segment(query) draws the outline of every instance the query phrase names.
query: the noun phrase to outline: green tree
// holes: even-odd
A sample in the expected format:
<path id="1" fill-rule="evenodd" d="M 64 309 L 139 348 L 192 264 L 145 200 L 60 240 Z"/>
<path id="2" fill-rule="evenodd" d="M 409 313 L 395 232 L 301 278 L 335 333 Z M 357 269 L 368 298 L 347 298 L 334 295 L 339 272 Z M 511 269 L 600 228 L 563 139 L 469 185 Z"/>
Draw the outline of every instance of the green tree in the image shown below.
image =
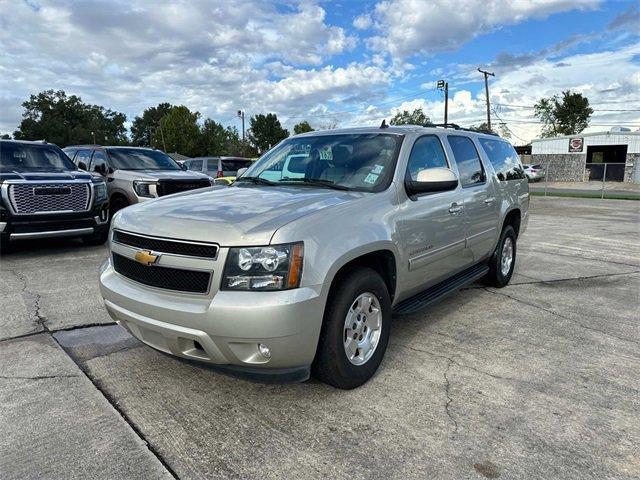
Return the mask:
<path id="1" fill-rule="evenodd" d="M 0 136 L 1 139 L 11 139 L 12 137 L 8 134 L 2 134 L 2 136 Z"/>
<path id="2" fill-rule="evenodd" d="M 156 106 L 145 109 L 142 115 L 134 118 L 131 128 L 131 144 L 138 146 L 151 146 L 151 140 L 156 129 L 159 127 L 160 121 L 163 117 L 167 115 L 172 106 L 170 103 L 165 102 L 159 104 Z"/>
<path id="3" fill-rule="evenodd" d="M 220 155 L 224 155 L 228 154 L 230 140 L 229 136 L 230 132 L 221 124 L 218 123 L 211 119 L 206 119 L 200 129 L 200 133 L 198 141 L 198 150 L 197 154 L 203 156 Z"/>
<path id="4" fill-rule="evenodd" d="M 199 112 L 191 112 L 185 105 L 171 107 L 167 114 L 160 121 L 159 128 L 154 131 L 153 138 L 154 145 L 161 146 L 169 153 L 179 153 L 188 156 L 196 156 L 198 153 L 198 145 L 200 137 L 200 128 L 198 124 L 198 120 L 200 116 Z"/>
<path id="5" fill-rule="evenodd" d="M 304 120 L 294 126 L 294 134 L 299 134 L 314 131 L 314 130 L 306 120 Z"/>
<path id="6" fill-rule="evenodd" d="M 506 123 L 499 123 L 497 129 L 489 129 L 486 121 L 477 126 L 468 127 L 472 130 L 480 132 L 492 132 L 496 133 L 501 137 L 505 139 L 511 138 L 511 133 L 508 128 Z"/>
<path id="7" fill-rule="evenodd" d="M 263 152 L 267 150 L 289 136 L 289 132 L 281 126 L 280 122 L 275 114 L 270 113 L 266 115 L 260 114 L 251 117 L 250 122 L 250 129 L 248 135 L 250 142 L 259 152 Z"/>
<path id="8" fill-rule="evenodd" d="M 126 117 L 123 113 L 113 111 L 97 105 L 84 104 L 80 97 L 74 95 L 68 96 L 64 91 L 47 90 L 32 96 L 22 104 L 25 110 L 19 127 L 13 134 L 15 139 L 33 140 L 44 139 L 63 147 L 73 144 L 93 143 L 95 137 L 96 143 L 111 145 L 128 144 L 125 125 Z"/>
<path id="9" fill-rule="evenodd" d="M 573 93 L 569 90 L 562 92 L 562 99 L 557 95 L 547 98 L 541 98 L 534 106 L 534 115 L 539 118 L 543 125 L 541 133 L 542 137 L 551 137 L 559 135 L 573 135 L 581 132 L 588 127 L 590 118 L 593 113 L 593 109 L 589 105 L 589 100 L 580 93 Z"/>
<path id="10" fill-rule="evenodd" d="M 404 110 L 395 114 L 392 118 L 390 122 L 391 125 L 409 125 L 432 126 L 433 123 L 420 107 L 419 107 L 410 112 L 406 110 Z"/>

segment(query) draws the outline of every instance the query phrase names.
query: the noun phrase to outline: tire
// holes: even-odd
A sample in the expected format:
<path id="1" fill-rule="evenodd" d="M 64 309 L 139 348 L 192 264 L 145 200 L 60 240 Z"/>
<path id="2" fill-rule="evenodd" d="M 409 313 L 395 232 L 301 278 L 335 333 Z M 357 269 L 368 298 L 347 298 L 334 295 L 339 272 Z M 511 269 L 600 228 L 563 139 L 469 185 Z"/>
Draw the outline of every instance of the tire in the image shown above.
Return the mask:
<path id="1" fill-rule="evenodd" d="M 484 279 L 484 283 L 493 287 L 502 288 L 508 284 L 512 276 L 516 260 L 516 236 L 515 231 L 511 225 L 507 225 L 503 229 L 497 246 L 489 262 L 489 271 Z M 509 253 L 509 248 L 504 245 L 511 242 L 511 262 L 508 263 L 508 268 L 503 263 L 504 255 Z"/>
<path id="2" fill-rule="evenodd" d="M 361 385 L 371 378 L 379 367 L 387 347 L 391 325 L 391 300 L 385 283 L 378 273 L 368 268 L 357 268 L 344 276 L 331 288 L 326 307 L 316 356 L 312 365 L 312 373 L 318 379 L 339 389 L 352 389 Z M 350 361 L 346 351 L 347 335 L 351 338 L 350 346 L 355 353 Z M 378 329 L 369 326 L 375 326 L 378 322 L 382 322 Z M 352 321 L 357 328 L 353 329 L 351 325 Z M 358 308 L 354 308 L 359 298 Z M 349 314 L 349 327 L 346 326 Z M 375 347 L 367 349 L 372 343 Z M 353 341 L 352 334 L 358 339 Z M 358 345 L 366 345 L 359 348 Z"/>
<path id="3" fill-rule="evenodd" d="M 109 221 L 110 223 L 116 212 L 130 205 L 125 199 L 119 196 L 117 196 L 109 202 Z"/>
<path id="4" fill-rule="evenodd" d="M 89 236 L 82 237 L 82 241 L 87 245 L 97 246 L 98 245 L 103 245 L 107 241 L 109 233 L 109 228 L 102 228 L 93 234 Z"/>
<path id="5" fill-rule="evenodd" d="M 4 254 L 9 253 L 10 249 L 10 245 L 9 236 L 7 235 L 0 235 L 0 255 Z"/>

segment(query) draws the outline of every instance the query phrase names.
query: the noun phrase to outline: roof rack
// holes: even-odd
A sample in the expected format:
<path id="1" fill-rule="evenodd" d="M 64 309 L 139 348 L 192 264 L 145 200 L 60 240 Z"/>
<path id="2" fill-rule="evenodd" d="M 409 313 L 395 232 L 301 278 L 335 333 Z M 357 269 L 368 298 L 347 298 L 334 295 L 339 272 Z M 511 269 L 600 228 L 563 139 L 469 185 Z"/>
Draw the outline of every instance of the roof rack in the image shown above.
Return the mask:
<path id="1" fill-rule="evenodd" d="M 451 128 L 457 130 L 486 134 L 500 137 L 499 134 L 493 131 L 470 128 L 461 127 L 454 123 L 442 123 L 440 124 L 434 124 L 435 127 L 447 128 Z"/>

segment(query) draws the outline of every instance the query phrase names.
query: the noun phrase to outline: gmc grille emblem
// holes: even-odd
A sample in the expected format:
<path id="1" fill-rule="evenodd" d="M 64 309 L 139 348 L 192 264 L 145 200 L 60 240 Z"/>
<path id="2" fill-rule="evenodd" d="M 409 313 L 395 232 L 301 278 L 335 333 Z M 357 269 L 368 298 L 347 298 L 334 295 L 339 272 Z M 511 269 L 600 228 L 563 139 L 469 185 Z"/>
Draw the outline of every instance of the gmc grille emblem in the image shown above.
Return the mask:
<path id="1" fill-rule="evenodd" d="M 71 187 L 37 187 L 33 189 L 34 195 L 71 195 Z"/>

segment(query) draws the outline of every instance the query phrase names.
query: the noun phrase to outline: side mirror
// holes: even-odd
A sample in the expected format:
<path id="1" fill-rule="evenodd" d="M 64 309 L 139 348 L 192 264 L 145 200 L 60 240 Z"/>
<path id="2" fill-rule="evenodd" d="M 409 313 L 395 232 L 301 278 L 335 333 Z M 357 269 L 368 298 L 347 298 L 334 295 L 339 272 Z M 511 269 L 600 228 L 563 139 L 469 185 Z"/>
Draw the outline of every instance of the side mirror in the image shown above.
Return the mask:
<path id="1" fill-rule="evenodd" d="M 79 163 L 78 161 L 77 167 L 82 170 L 87 171 L 87 166 L 84 162 L 80 161 Z"/>
<path id="2" fill-rule="evenodd" d="M 105 176 L 107 172 L 106 173 L 106 168 L 104 164 L 99 164 L 94 167 L 94 171 L 100 174 L 101 175 Z"/>
<path id="3" fill-rule="evenodd" d="M 181 169 L 185 171 L 189 170 L 187 165 L 183 163 L 179 163 Z"/>
<path id="4" fill-rule="evenodd" d="M 242 176 L 248 169 L 248 168 L 244 167 L 246 168 L 241 168 L 237 170 L 236 174 L 236 178 L 238 178 Z"/>
<path id="5" fill-rule="evenodd" d="M 451 170 L 447 168 L 431 168 L 419 171 L 415 181 L 409 179 L 405 181 L 405 185 L 408 195 L 411 196 L 427 193 L 441 192 L 453 190 L 457 187 L 459 182 L 456 174 Z"/>

